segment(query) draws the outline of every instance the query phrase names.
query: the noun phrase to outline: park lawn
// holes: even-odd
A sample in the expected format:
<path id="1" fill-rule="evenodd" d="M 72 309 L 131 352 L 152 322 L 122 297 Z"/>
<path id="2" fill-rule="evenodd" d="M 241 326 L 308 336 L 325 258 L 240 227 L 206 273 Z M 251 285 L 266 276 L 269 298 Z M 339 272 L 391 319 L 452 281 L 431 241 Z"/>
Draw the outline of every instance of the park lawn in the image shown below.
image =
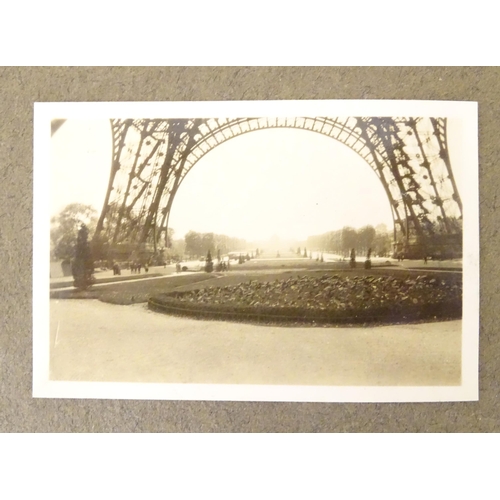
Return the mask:
<path id="1" fill-rule="evenodd" d="M 96 286 L 84 291 L 80 291 L 75 289 L 69 290 L 52 290 L 49 296 L 53 299 L 96 299 L 110 303 L 127 305 L 129 304 L 146 302 L 151 294 L 165 292 L 174 291 L 178 286 L 193 283 L 202 282 L 206 280 L 211 280 L 215 277 L 209 274 L 193 273 L 194 274 L 175 276 L 165 276 L 165 278 L 153 279 L 123 280 L 115 284 L 111 284 L 100 287 Z"/>
<path id="2" fill-rule="evenodd" d="M 190 291 L 215 286 L 222 286 L 235 285 L 257 279 L 264 281 L 270 281 L 289 274 L 281 272 L 259 275 L 253 272 L 242 273 L 230 272 L 225 274 L 221 273 L 200 273 L 177 276 L 168 276 L 163 279 L 126 281 L 102 287 L 94 287 L 86 291 L 70 290 L 51 290 L 50 297 L 54 299 L 97 299 L 109 303 L 126 305 L 147 302 L 151 296 L 160 293 L 167 293 L 175 291 Z"/>
<path id="3" fill-rule="evenodd" d="M 96 284 L 129 281 L 133 281 L 140 280 L 145 278 L 158 277 L 163 275 L 159 273 L 143 273 L 145 274 L 129 275 L 121 275 L 108 277 L 104 278 L 100 278 L 97 273 L 95 282 Z M 62 288 L 66 288 L 72 285 L 72 281 L 70 282 L 60 282 L 50 283 L 50 290 L 56 290 Z"/>
<path id="4" fill-rule="evenodd" d="M 100 287 L 94 287 L 86 291 L 68 290 L 52 290 L 49 296 L 54 299 L 96 299 L 109 303 L 126 305 L 130 304 L 147 302 L 154 295 L 173 292 L 185 292 L 202 289 L 209 287 L 220 287 L 233 286 L 251 281 L 268 282 L 280 279 L 287 279 L 291 277 L 306 276 L 316 277 L 328 274 L 335 274 L 341 276 L 349 276 L 386 275 L 405 277 L 426 274 L 421 271 L 409 270 L 398 268 L 390 269 L 373 269 L 369 270 L 359 269 L 343 269 L 275 270 L 269 269 L 265 271 L 251 270 L 237 270 L 224 273 L 199 273 L 168 277 L 150 280 L 125 281 Z M 458 273 L 454 279 L 461 280 L 462 276 Z M 442 273 L 431 273 L 436 276 Z M 450 273 L 445 274 L 450 278 Z"/>

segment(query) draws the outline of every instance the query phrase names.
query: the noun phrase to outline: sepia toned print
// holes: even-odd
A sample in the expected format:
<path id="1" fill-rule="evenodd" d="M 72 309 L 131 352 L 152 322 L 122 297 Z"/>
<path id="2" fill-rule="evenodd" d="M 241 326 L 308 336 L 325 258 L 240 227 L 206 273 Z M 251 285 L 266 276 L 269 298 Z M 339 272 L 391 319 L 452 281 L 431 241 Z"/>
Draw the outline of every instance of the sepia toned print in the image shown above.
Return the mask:
<path id="1" fill-rule="evenodd" d="M 477 398 L 477 192 L 477 110 L 473 103 L 321 101 L 281 103 L 149 103 L 141 108 L 123 104 L 40 104 L 35 133 L 35 172 L 47 172 L 51 185 L 35 186 L 45 223 L 38 243 L 41 279 L 45 270 L 51 277 L 38 287 L 41 293 L 50 284 L 50 298 L 42 303 L 34 340 L 34 396 L 313 401 L 405 401 L 468 400 Z"/>

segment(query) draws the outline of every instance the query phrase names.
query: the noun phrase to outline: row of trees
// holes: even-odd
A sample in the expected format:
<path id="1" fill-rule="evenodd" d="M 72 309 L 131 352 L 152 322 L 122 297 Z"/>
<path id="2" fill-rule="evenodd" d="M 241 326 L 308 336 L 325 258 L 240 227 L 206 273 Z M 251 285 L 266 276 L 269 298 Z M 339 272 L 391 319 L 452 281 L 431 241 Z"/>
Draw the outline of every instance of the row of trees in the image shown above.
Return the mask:
<path id="1" fill-rule="evenodd" d="M 307 240 L 307 247 L 337 254 L 345 257 L 349 257 L 351 249 L 355 247 L 357 254 L 366 254 L 371 247 L 374 254 L 381 256 L 390 256 L 392 249 L 392 240 L 386 226 L 380 225 L 375 229 L 372 225 L 368 225 L 358 229 L 347 226 L 341 229 L 310 237 Z"/>
<path id="2" fill-rule="evenodd" d="M 189 231 L 185 236 L 185 253 L 194 258 L 206 255 L 209 250 L 213 256 L 218 252 L 225 254 L 231 251 L 247 250 L 248 244 L 246 240 L 213 233 L 201 233 L 193 231 Z"/>
<path id="3" fill-rule="evenodd" d="M 434 258 L 458 258 L 462 256 L 462 220 L 457 218 L 448 218 L 446 223 L 439 217 L 438 220 L 425 226 L 425 233 L 421 238 L 407 242 L 401 233 L 394 243 L 393 236 L 384 223 L 375 228 L 368 225 L 358 229 L 348 227 L 318 235 L 309 237 L 307 241 L 307 247 L 318 250 L 327 251 L 348 257 L 351 249 L 355 247 L 357 255 L 365 255 L 370 247 L 374 255 L 385 257 L 401 254 L 409 258 L 421 258 L 425 255 Z"/>

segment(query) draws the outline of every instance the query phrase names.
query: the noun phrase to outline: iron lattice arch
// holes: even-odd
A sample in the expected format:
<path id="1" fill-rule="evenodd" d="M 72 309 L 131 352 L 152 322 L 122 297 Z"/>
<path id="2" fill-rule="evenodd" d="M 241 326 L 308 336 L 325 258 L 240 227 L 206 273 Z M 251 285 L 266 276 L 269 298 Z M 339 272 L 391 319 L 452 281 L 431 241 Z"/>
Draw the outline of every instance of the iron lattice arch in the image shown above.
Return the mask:
<path id="1" fill-rule="evenodd" d="M 436 233 L 451 238 L 461 236 L 462 205 L 451 167 L 447 139 L 447 123 L 445 118 L 399 117 L 322 117 L 260 118 L 227 119 L 137 119 L 111 120 L 113 143 L 112 165 L 107 192 L 94 239 L 135 249 L 148 247 L 156 251 L 157 245 L 167 232 L 169 216 L 176 193 L 184 178 L 202 157 L 219 145 L 235 137 L 258 130 L 281 128 L 303 129 L 324 135 L 343 143 L 367 162 L 382 183 L 391 207 L 394 223 L 394 240 L 400 248 L 420 245 Z"/>

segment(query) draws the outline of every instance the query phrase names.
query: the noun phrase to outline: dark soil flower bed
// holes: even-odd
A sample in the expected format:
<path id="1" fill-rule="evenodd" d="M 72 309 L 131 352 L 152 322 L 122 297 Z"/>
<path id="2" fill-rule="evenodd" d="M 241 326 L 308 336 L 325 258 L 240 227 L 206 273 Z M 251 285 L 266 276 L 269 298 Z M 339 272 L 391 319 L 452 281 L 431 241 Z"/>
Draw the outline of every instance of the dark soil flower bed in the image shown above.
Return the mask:
<path id="1" fill-rule="evenodd" d="M 369 322 L 392 323 L 425 320 L 460 318 L 462 314 L 462 291 L 461 276 L 451 275 L 445 278 L 422 274 L 410 277 L 400 277 L 380 275 L 354 276 L 325 275 L 321 277 L 300 276 L 268 282 L 251 281 L 234 286 L 212 287 L 186 292 L 175 292 L 155 295 L 149 299 L 149 308 L 174 314 L 205 318 L 278 323 L 296 322 L 307 323 L 365 323 Z"/>

